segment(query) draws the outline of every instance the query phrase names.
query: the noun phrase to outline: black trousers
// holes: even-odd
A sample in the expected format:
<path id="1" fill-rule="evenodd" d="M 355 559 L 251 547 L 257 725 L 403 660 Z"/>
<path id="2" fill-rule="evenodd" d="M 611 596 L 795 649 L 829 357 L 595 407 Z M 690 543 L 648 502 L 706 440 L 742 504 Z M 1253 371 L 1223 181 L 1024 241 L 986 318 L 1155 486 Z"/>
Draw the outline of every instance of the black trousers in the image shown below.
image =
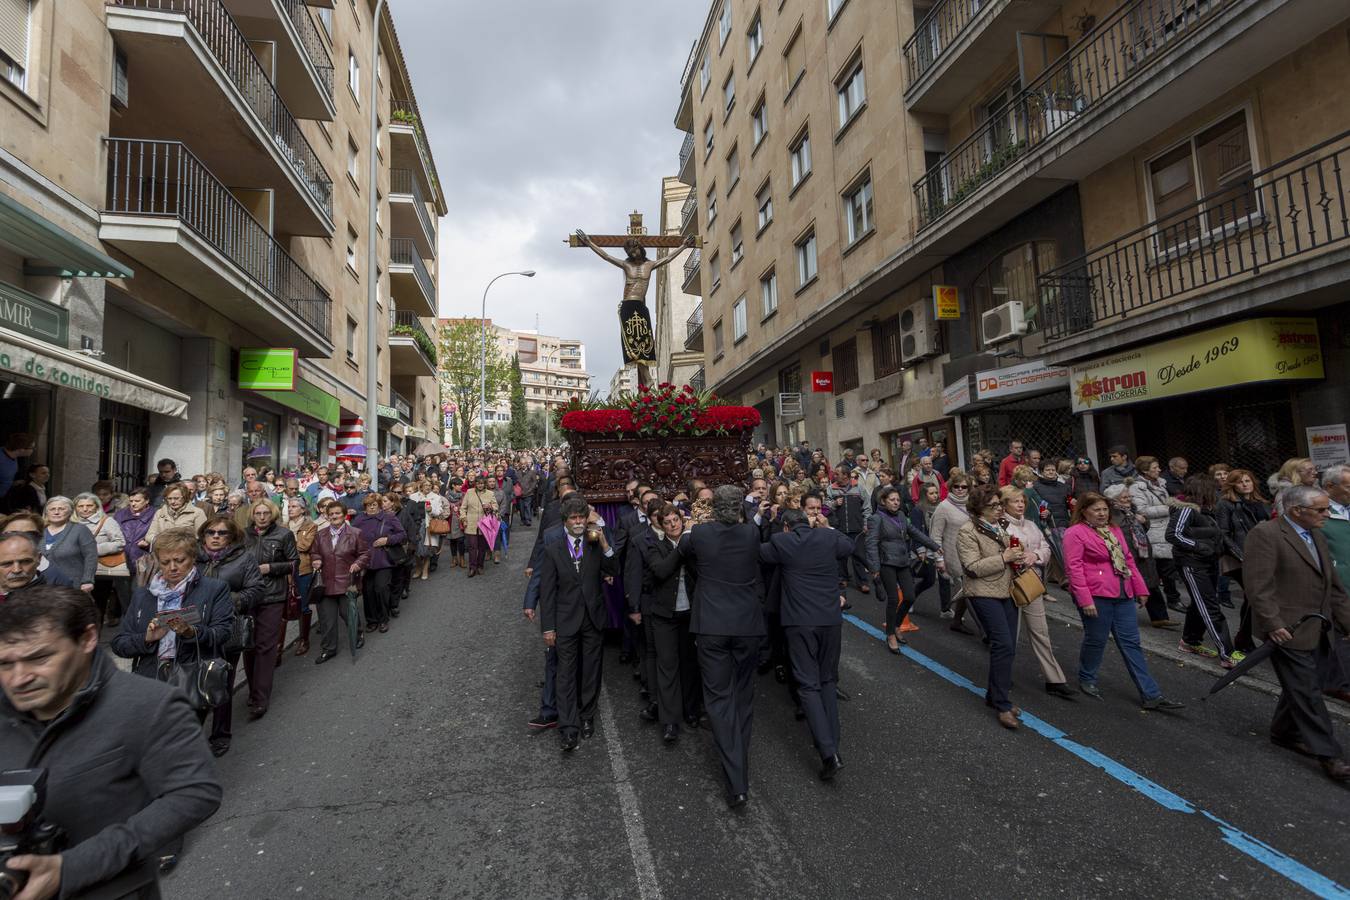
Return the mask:
<path id="1" fill-rule="evenodd" d="M 861 543 L 861 533 L 844 533 L 845 537 L 854 542 L 855 552 L 849 556 L 838 561 L 839 575 L 840 579 L 858 587 L 868 584 L 866 577 L 866 565 L 857 550 Z"/>
<path id="2" fill-rule="evenodd" d="M 1324 636 L 1315 650 L 1299 650 L 1277 647 L 1270 658 L 1282 688 L 1271 725 L 1271 736 L 1277 739 L 1303 742 L 1315 756 L 1327 758 L 1341 758 L 1343 751 L 1335 737 L 1332 722 L 1321 693 L 1323 677 L 1329 666 L 1328 656 L 1334 651 Z"/>
<path id="3" fill-rule="evenodd" d="M 389 621 L 390 589 L 393 569 L 387 568 L 366 570 L 363 577 L 363 594 L 365 614 L 368 627 L 374 628 Z"/>
<path id="4" fill-rule="evenodd" d="M 1221 657 L 1226 659 L 1232 652 L 1234 648 L 1223 609 L 1218 599 L 1219 568 L 1217 562 L 1202 567 L 1189 565 L 1177 566 L 1193 599 L 1185 615 L 1182 638 L 1188 645 L 1199 645 L 1208 632 Z"/>
<path id="5" fill-rule="evenodd" d="M 325 595 L 318 602 L 318 612 L 320 639 L 320 645 L 323 652 L 336 653 L 339 645 L 339 619 L 350 629 L 360 629 L 360 622 L 347 622 L 347 605 L 345 593 L 336 595 Z"/>
<path id="6" fill-rule="evenodd" d="M 1160 585 L 1156 561 L 1153 557 L 1136 558 L 1136 563 L 1149 591 L 1149 596 L 1146 602 L 1146 609 L 1151 622 L 1162 622 L 1170 620 L 1169 610 L 1167 606 L 1167 600 Z"/>
<path id="7" fill-rule="evenodd" d="M 391 610 L 398 608 L 404 592 L 409 590 L 411 581 L 413 563 L 411 561 L 403 565 L 397 566 L 389 570 L 391 574 L 389 605 Z"/>
<path id="8" fill-rule="evenodd" d="M 1180 592 L 1176 582 L 1179 574 L 1179 568 L 1173 559 L 1156 557 L 1155 561 L 1158 575 L 1158 583 L 1166 597 L 1166 602 L 1175 603 L 1180 601 Z"/>
<path id="9" fill-rule="evenodd" d="M 639 654 L 640 672 L 640 681 L 642 685 L 649 693 L 649 697 L 654 700 L 658 693 L 657 680 L 657 662 L 656 639 L 651 615 L 644 614 L 641 623 L 642 642 Z"/>
<path id="10" fill-rule="evenodd" d="M 654 642 L 654 679 L 648 686 L 658 704 L 659 718 L 662 725 L 677 725 L 682 718 L 697 717 L 700 707 L 700 676 L 698 660 L 693 636 L 690 632 L 690 611 L 683 611 L 669 617 L 654 615 L 644 616 L 644 624 L 649 624 Z"/>
<path id="11" fill-rule="evenodd" d="M 882 589 L 882 599 L 885 604 L 886 612 L 885 631 L 887 635 L 894 634 L 914 604 L 915 594 L 912 571 L 909 567 L 899 567 L 882 564 L 880 578 Z"/>
<path id="12" fill-rule="evenodd" d="M 799 701 L 817 748 L 823 759 L 838 753 L 840 732 L 837 691 L 838 671 L 841 646 L 841 625 L 825 626 L 789 626 L 785 628 L 793 673 L 798 683 Z"/>
<path id="13" fill-rule="evenodd" d="M 697 635 L 697 648 L 702 677 L 705 708 L 709 719 L 730 794 L 747 793 L 749 784 L 749 751 L 753 714 L 754 678 L 762 636 Z"/>
<path id="14" fill-rule="evenodd" d="M 601 682 L 603 635 L 587 617 L 583 616 L 581 628 L 574 634 L 556 636 L 557 666 L 556 697 L 558 712 L 558 726 L 563 733 L 573 734 L 579 730 L 581 721 L 594 718 Z"/>

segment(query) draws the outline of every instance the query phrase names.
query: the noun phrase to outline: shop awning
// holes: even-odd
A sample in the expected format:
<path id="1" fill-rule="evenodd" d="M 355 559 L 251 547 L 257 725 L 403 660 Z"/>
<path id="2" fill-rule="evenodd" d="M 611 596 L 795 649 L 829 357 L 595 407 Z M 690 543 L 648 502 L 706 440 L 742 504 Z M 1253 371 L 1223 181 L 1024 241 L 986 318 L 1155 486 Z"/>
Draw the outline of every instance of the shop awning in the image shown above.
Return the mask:
<path id="1" fill-rule="evenodd" d="M 82 392 L 163 415 L 185 419 L 190 398 L 186 395 L 100 361 L 5 328 L 0 328 L 0 377 L 10 374 L 22 376 L 35 381 Z"/>
<path id="2" fill-rule="evenodd" d="M 67 277 L 132 277 L 134 271 L 4 194 L 0 193 L 0 241 L 26 258 L 25 274 Z"/>

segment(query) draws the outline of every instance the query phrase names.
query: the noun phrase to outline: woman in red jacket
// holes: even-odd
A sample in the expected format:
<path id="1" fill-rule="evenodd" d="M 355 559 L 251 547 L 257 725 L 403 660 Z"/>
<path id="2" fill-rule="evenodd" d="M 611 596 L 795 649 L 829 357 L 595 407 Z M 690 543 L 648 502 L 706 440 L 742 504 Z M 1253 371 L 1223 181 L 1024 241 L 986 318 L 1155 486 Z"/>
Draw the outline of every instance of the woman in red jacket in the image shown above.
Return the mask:
<path id="1" fill-rule="evenodd" d="M 332 502 L 326 508 L 324 514 L 327 524 L 315 536 L 309 551 L 314 575 L 323 582 L 323 596 L 319 606 L 319 620 L 321 653 L 315 662 L 320 665 L 333 658 L 337 652 L 337 621 L 339 617 L 346 618 L 344 598 L 348 587 L 360 583 L 360 574 L 370 562 L 370 550 L 361 532 L 346 521 L 346 511 L 340 503 Z M 364 644 L 359 622 L 346 622 L 348 629 L 358 629 L 358 648 Z"/>
<path id="2" fill-rule="evenodd" d="M 1078 496 L 1071 526 L 1065 532 L 1063 542 L 1065 566 L 1074 600 L 1083 618 L 1084 632 L 1078 675 L 1081 692 L 1095 699 L 1103 699 L 1096 683 L 1108 637 L 1113 637 L 1146 710 L 1183 708 L 1183 704 L 1166 699 L 1148 669 L 1140 644 L 1136 605 L 1142 606 L 1147 598 L 1148 590 L 1119 528 L 1110 523 L 1110 502 L 1098 492 L 1086 492 Z"/>

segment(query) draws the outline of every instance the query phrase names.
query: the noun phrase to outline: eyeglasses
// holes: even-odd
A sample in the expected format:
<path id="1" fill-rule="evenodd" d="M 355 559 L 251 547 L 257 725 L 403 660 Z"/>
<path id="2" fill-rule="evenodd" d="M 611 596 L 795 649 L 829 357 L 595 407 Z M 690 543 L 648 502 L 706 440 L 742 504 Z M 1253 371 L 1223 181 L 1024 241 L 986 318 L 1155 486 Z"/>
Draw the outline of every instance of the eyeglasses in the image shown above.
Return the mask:
<path id="1" fill-rule="evenodd" d="M 1319 515 L 1330 515 L 1331 513 L 1329 506 L 1305 506 L 1300 508 L 1308 512 Z"/>
<path id="2" fill-rule="evenodd" d="M 217 536 L 228 537 L 232 533 L 228 530 L 206 530 L 204 533 L 205 536 Z"/>

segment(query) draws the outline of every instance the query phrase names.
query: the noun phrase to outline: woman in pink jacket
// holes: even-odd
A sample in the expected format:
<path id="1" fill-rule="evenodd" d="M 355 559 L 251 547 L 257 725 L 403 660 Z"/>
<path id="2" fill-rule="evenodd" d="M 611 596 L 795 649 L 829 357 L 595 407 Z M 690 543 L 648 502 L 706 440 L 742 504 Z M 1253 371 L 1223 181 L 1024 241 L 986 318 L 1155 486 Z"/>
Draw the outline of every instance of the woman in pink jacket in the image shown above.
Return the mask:
<path id="1" fill-rule="evenodd" d="M 1140 643 L 1136 606 L 1144 604 L 1149 592 L 1120 530 L 1110 523 L 1110 503 L 1104 496 L 1095 492 L 1086 492 L 1078 496 L 1070 527 L 1065 531 L 1063 542 L 1065 564 L 1073 597 L 1083 618 L 1084 636 L 1080 654 L 1078 679 L 1081 691 L 1094 699 L 1103 699 L 1096 683 L 1108 637 L 1112 635 L 1146 710 L 1183 708 L 1183 704 L 1166 699 L 1148 670 Z"/>

